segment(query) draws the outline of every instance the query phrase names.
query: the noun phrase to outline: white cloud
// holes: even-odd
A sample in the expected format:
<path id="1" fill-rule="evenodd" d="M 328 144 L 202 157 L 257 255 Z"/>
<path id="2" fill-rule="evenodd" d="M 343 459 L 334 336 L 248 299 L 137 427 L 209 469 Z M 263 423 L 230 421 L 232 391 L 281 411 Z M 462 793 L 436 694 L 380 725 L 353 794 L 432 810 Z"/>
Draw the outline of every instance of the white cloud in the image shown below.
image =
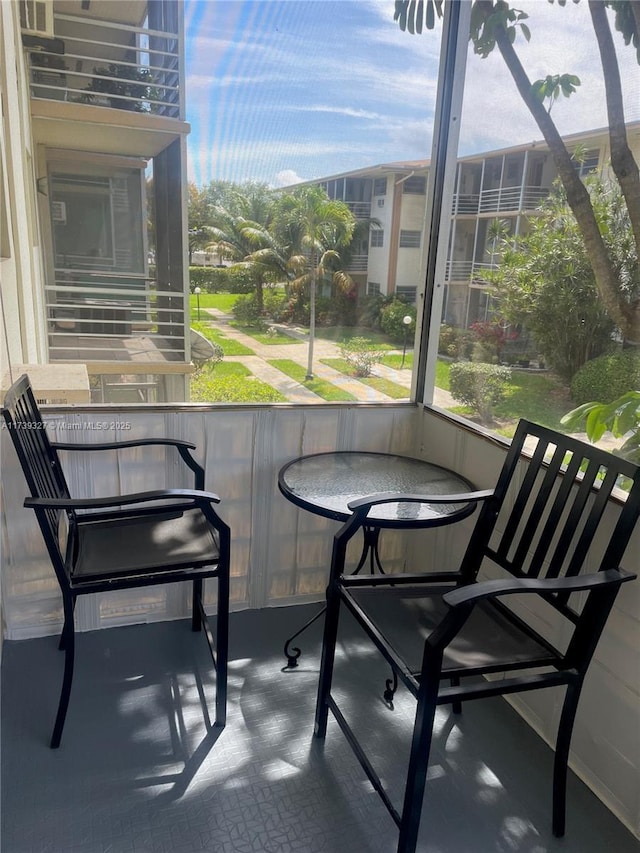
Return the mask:
<path id="1" fill-rule="evenodd" d="M 277 172 L 274 184 L 276 188 L 284 187 L 302 182 L 306 179 L 300 177 L 294 170 L 288 169 Z"/>

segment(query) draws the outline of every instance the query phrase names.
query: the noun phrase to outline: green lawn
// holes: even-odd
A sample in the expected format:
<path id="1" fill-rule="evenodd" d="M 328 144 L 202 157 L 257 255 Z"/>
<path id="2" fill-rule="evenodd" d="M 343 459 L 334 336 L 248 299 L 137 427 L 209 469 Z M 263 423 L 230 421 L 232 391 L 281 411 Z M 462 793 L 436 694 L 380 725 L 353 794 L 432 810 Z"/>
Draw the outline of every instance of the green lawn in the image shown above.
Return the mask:
<path id="1" fill-rule="evenodd" d="M 191 327 L 200 333 L 210 341 L 221 346 L 225 356 L 250 355 L 255 355 L 254 351 L 240 342 L 226 336 L 208 323 L 203 322 L 191 321 Z"/>
<path id="2" fill-rule="evenodd" d="M 404 361 L 404 365 L 401 369 L 402 361 L 402 354 L 392 354 L 386 355 L 381 359 L 381 363 L 384 365 L 397 370 L 403 369 L 411 371 L 413 367 L 413 352 L 407 352 Z"/>
<path id="3" fill-rule="evenodd" d="M 305 380 L 306 370 L 303 366 L 289 359 L 274 359 L 267 362 L 298 382 L 304 387 L 326 400 L 331 402 L 338 401 L 353 401 L 357 399 L 356 397 L 347 391 L 333 384 L 321 379 L 315 378 L 311 380 Z"/>
<path id="4" fill-rule="evenodd" d="M 231 313 L 233 307 L 240 294 L 224 293 L 210 293 L 202 292 L 199 296 L 199 302 L 202 314 L 202 309 L 209 308 L 215 308 L 227 313 Z M 190 294 L 189 302 L 191 309 L 191 316 L 193 320 L 198 320 L 197 312 L 198 298 L 195 294 Z M 205 317 L 210 315 L 200 315 L 202 320 Z"/>
<path id="5" fill-rule="evenodd" d="M 333 341 L 339 344 L 344 341 L 348 341 L 355 337 L 363 337 L 370 341 L 373 349 L 384 350 L 398 350 L 397 344 L 390 343 L 388 337 L 382 333 L 368 328 L 360 327 L 337 326 L 333 327 L 316 327 L 316 337 L 326 340 Z"/>
<path id="6" fill-rule="evenodd" d="M 288 335 L 277 332 L 276 334 L 270 335 L 263 331 L 258 331 L 255 327 L 244 326 L 232 321 L 229 325 L 241 332 L 253 338 L 260 343 L 268 345 L 279 345 L 301 343 Z"/>
<path id="7" fill-rule="evenodd" d="M 366 385 L 394 399 L 408 399 L 410 395 L 410 390 L 406 387 L 386 379 L 378 377 L 354 377 L 353 369 L 346 360 L 338 358 L 327 358 L 320 361 L 346 375 L 351 376 Z"/>
<path id="8" fill-rule="evenodd" d="M 287 398 L 269 385 L 254 377 L 245 366 L 237 362 L 222 362 L 216 365 L 205 365 L 191 377 L 191 402 L 215 403 L 220 402 L 245 403 L 261 403 L 286 402 Z"/>

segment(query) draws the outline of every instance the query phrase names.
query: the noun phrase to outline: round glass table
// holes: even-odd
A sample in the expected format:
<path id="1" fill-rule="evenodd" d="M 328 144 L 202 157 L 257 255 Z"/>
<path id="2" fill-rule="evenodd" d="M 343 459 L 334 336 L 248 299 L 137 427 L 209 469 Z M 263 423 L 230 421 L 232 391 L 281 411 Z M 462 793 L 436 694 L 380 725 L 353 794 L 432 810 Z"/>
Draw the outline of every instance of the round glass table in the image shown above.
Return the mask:
<path id="1" fill-rule="evenodd" d="M 435 503 L 391 502 L 372 507 L 367 517 L 367 525 L 363 527 L 364 539 L 363 550 L 353 574 L 358 574 L 368 560 L 371 572 L 385 573 L 378 554 L 378 541 L 381 529 L 403 526 L 434 527 L 458 522 L 473 513 L 477 501 L 463 499 L 475 490 L 470 482 L 449 469 L 422 460 L 395 454 L 353 451 L 336 451 L 299 457 L 286 464 L 279 472 L 278 483 L 280 491 L 287 500 L 314 514 L 339 521 L 346 521 L 352 514 L 348 504 L 353 501 L 374 495 L 389 493 L 432 496 L 440 498 L 460 495 L 460 502 Z M 301 653 L 299 648 L 291 646 L 291 642 L 304 631 L 324 613 L 324 608 L 285 642 L 284 652 L 287 662 L 285 669 L 295 668 Z"/>
<path id="2" fill-rule="evenodd" d="M 392 492 L 439 497 L 471 493 L 474 488 L 471 483 L 451 470 L 422 460 L 394 454 L 351 451 L 337 451 L 300 457 L 286 464 L 280 471 L 278 481 L 281 493 L 293 503 L 315 514 L 343 522 L 352 514 L 348 504 L 352 501 L 376 494 Z M 393 527 L 396 522 L 406 527 L 408 521 L 415 520 L 417 526 L 438 526 L 459 521 L 473 512 L 476 503 L 462 502 L 441 504 L 390 503 L 373 507 L 367 517 L 372 527 Z"/>

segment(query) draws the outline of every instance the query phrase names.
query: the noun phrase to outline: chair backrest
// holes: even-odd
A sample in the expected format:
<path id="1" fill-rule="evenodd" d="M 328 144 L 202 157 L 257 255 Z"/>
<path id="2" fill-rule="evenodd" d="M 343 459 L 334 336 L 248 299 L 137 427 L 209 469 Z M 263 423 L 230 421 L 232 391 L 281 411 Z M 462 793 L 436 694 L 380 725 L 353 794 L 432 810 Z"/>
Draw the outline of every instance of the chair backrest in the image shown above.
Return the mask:
<path id="1" fill-rule="evenodd" d="M 570 577 L 580 574 L 587 565 L 589 571 L 618 568 L 640 513 L 640 467 L 595 446 L 521 419 L 498 480 L 494 496 L 482 505 L 461 569 L 469 581 L 475 578 L 484 560 L 489 559 L 513 576 L 526 578 L 547 577 Z M 573 622 L 579 614 L 568 603 L 567 595 L 550 597 L 550 603 Z M 609 500 L 623 478 L 629 491 L 617 501 Z M 522 450 L 531 455 L 530 460 L 521 465 Z M 610 514 L 604 515 L 607 506 L 617 517 L 612 522 Z"/>
<path id="2" fill-rule="evenodd" d="M 6 393 L 2 410 L 7 431 L 11 437 L 32 497 L 53 498 L 69 498 L 70 494 L 56 450 L 49 441 L 47 424 L 39 411 L 27 374 L 18 379 Z M 60 581 L 64 582 L 64 561 L 61 551 L 61 535 L 65 519 L 73 520 L 73 514 L 51 509 L 38 509 L 36 513 L 49 553 Z"/>

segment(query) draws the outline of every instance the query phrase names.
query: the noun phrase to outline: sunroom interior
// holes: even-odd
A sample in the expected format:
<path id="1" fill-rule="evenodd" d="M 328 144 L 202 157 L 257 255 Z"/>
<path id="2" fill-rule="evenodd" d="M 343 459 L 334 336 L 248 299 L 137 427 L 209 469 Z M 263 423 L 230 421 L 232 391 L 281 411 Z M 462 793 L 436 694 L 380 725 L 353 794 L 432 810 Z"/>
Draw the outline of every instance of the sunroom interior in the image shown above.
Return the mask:
<path id="1" fill-rule="evenodd" d="M 452 209 L 466 60 L 468 21 L 463 8 L 454 16 L 448 6 L 443 37 L 425 231 L 429 238 L 422 266 L 411 403 L 299 405 L 103 404 L 43 407 L 49 435 L 63 442 L 100 442 L 101 424 L 114 423 L 121 439 L 173 437 L 192 442 L 206 473 L 205 487 L 221 496 L 220 511 L 232 530 L 229 720 L 222 733 L 211 727 L 214 675 L 202 643 L 189 631 L 190 591 L 176 584 L 81 598 L 76 611 L 77 667 L 64 742 L 57 752 L 47 749 L 63 665 L 57 647 L 62 618 L 59 590 L 31 510 L 22 506 L 27 489 L 10 440 L 2 439 L 2 756 L 3 838 L 10 853 L 129 851 L 389 851 L 396 850 L 397 831 L 334 724 L 322 748 L 312 737 L 321 641 L 321 619 L 302 638 L 300 666 L 286 672 L 282 644 L 323 602 L 336 522 L 304 512 L 285 500 L 278 489 L 278 471 L 292 458 L 332 450 L 387 452 L 423 459 L 453 469 L 479 488 L 492 488 L 506 453 L 507 440 L 432 405 L 437 339 L 443 310 L 450 217 L 441 213 Z M 463 853 L 636 851 L 640 833 L 640 754 L 637 650 L 640 628 L 640 583 L 630 583 L 617 600 L 593 660 L 582 697 L 572 741 L 567 836 L 554 839 L 550 820 L 552 749 L 562 696 L 554 691 L 469 704 L 460 716 L 441 709 L 418 847 L 424 853 Z M 392 710 L 379 698 L 386 671 L 349 621 L 337 687 L 371 745 L 390 789 L 401 802 L 415 704 L 400 690 Z M 182 466 L 162 447 L 93 454 L 62 453 L 73 494 L 88 496 L 190 486 Z M 386 531 L 379 544 L 382 561 L 398 571 L 416 559 L 424 572 L 459 563 L 475 520 L 473 516 L 453 525 L 423 532 L 420 548 L 395 531 Z M 164 267 L 168 283 L 183 272 L 183 248 L 170 228 L 172 172 L 182 137 L 156 157 L 167 240 Z M 640 531 L 636 531 L 627 550 L 626 568 L 637 569 Z M 184 337 L 167 334 L 170 344 L 184 354 Z M 169 319 L 184 330 L 183 303 Z M 206 608 L 215 619 L 216 601 L 209 597 Z M 39 122 L 51 119 L 43 100 Z"/>

